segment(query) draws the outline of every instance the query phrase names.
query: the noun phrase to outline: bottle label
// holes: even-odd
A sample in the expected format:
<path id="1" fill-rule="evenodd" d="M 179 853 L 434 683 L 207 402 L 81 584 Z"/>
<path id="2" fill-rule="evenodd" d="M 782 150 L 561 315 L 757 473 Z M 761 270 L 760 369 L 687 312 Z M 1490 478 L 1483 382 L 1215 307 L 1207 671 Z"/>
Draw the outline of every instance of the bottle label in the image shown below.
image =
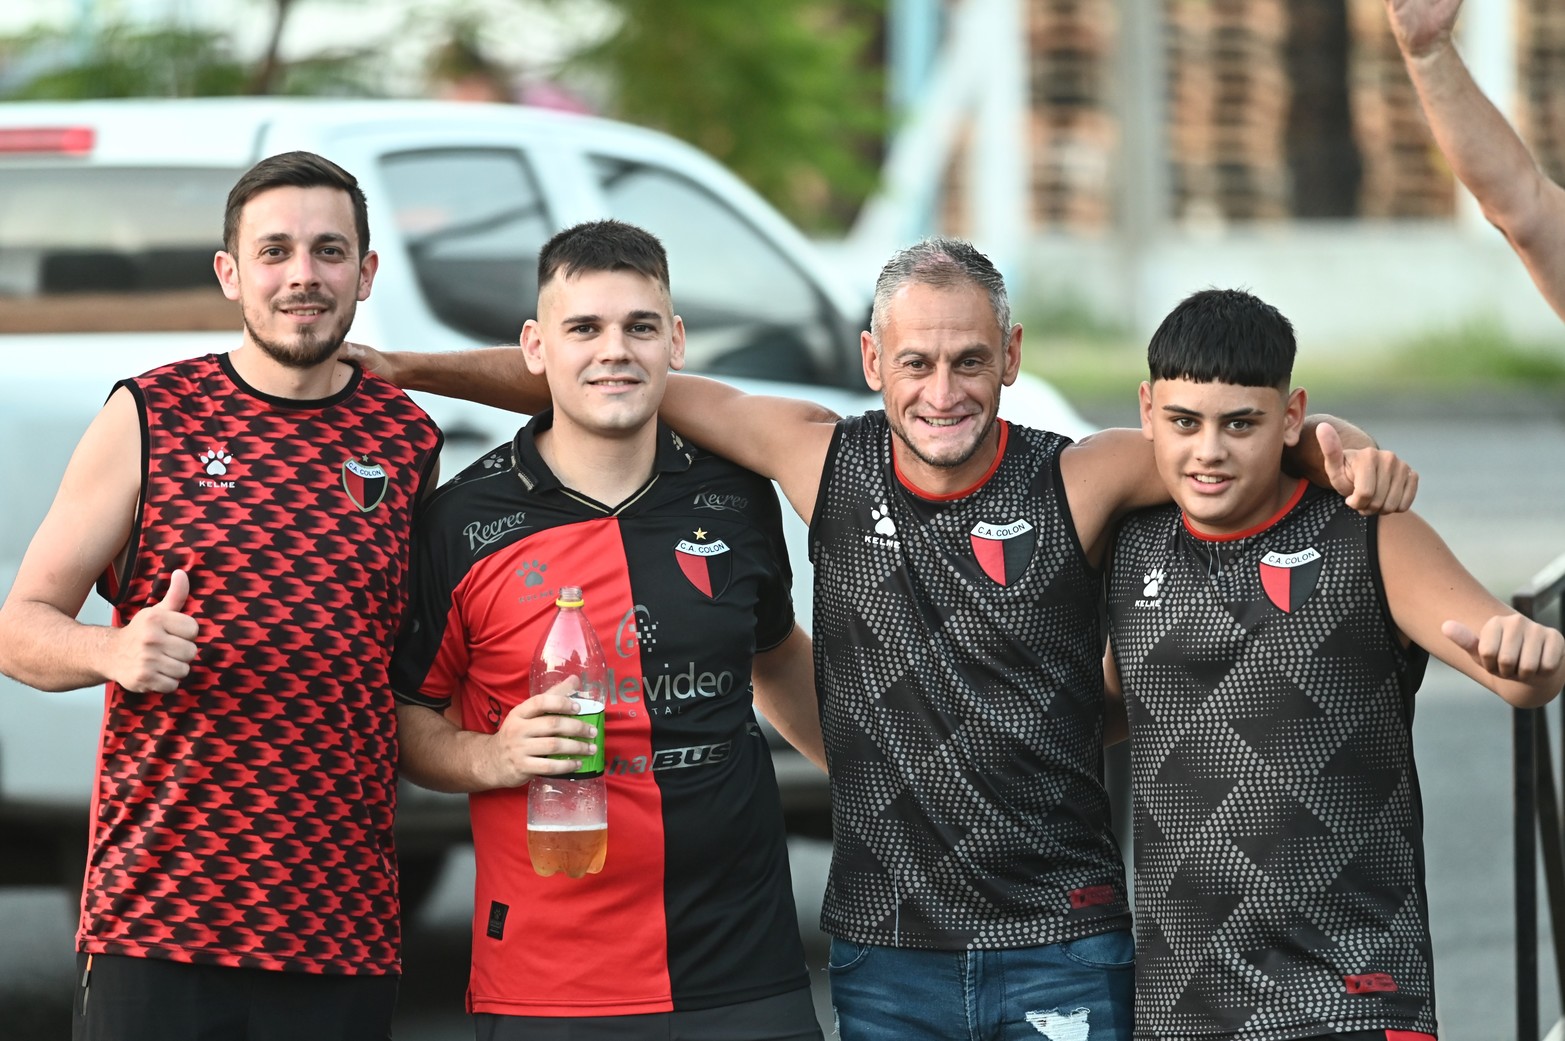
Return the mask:
<path id="1" fill-rule="evenodd" d="M 569 755 L 557 755 L 550 757 L 556 759 L 581 759 L 580 770 L 564 776 L 571 778 L 588 778 L 602 775 L 605 771 L 605 730 L 606 707 L 603 701 L 577 697 L 575 700 L 579 708 L 576 718 L 597 728 L 597 736 L 593 739 L 598 746 L 595 755 L 580 757 Z"/>

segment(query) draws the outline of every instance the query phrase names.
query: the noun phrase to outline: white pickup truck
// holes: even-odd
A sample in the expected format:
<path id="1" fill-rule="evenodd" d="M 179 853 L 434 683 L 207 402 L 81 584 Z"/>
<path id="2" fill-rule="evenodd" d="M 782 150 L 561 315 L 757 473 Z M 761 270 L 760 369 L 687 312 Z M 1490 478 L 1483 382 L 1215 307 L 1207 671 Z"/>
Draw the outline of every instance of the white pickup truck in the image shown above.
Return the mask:
<path id="1" fill-rule="evenodd" d="M 0 598 L 9 589 L 22 554 L 50 502 L 72 448 L 116 381 L 167 361 L 232 348 L 238 342 L 238 309 L 222 297 L 212 272 L 227 191 L 246 168 L 267 155 L 298 148 L 322 153 L 356 174 L 365 190 L 380 267 L 371 299 L 360 305 L 351 337 L 375 345 L 434 351 L 514 341 L 536 298 L 536 251 L 556 230 L 583 220 L 615 216 L 659 234 L 670 254 L 674 300 L 688 327 L 687 370 L 716 375 L 757 391 L 811 398 L 845 415 L 878 406 L 862 381 L 857 345 L 872 287 L 839 284 L 799 232 L 717 162 L 670 137 L 614 122 L 508 106 L 431 102 L 203 99 L 0 104 L 0 537 Z M 80 885 L 102 690 L 39 693 L 0 676 L 0 883 Z M 404 786 L 398 828 L 409 897 L 432 880 L 448 846 L 466 839 L 465 803 Z M 513 432 L 521 418 L 463 402 L 420 396 L 448 438 L 441 472 L 450 475 Z M 776 757 L 790 828 L 823 836 L 828 830 L 824 777 L 783 746 Z M 1007 417 L 1080 437 L 1090 427 L 1046 383 L 1026 376 L 1003 397 Z M 812 597 L 803 525 L 788 513 L 797 610 L 807 625 Z M 94 596 L 81 617 L 106 625 L 109 609 Z"/>

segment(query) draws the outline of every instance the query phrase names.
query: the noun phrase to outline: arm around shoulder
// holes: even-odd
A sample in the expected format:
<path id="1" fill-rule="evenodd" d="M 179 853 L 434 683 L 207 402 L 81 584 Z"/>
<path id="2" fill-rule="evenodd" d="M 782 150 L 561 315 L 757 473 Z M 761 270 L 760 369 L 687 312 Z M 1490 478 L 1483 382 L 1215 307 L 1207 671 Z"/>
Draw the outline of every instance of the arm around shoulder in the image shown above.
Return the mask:
<path id="1" fill-rule="evenodd" d="M 1467 571 L 1436 532 L 1417 515 L 1409 513 L 1380 517 L 1379 550 L 1381 570 L 1393 621 L 1407 638 L 1517 707 L 1537 707 L 1557 697 L 1565 683 L 1565 637 L 1557 630 L 1527 619 L 1495 598 Z"/>
<path id="2" fill-rule="evenodd" d="M 548 407 L 551 399 L 546 379 L 528 371 L 523 351 L 518 346 L 499 346 L 447 352 L 383 351 L 362 344 L 344 343 L 340 356 L 404 389 L 427 392 L 471 401 L 524 414 L 533 414 Z"/>
<path id="3" fill-rule="evenodd" d="M 805 400 L 775 396 L 748 394 L 725 383 L 700 376 L 671 374 L 660 410 L 661 417 L 677 432 L 704 448 L 778 482 L 789 501 L 807 524 L 811 519 L 825 461 L 839 417 L 824 406 Z"/>

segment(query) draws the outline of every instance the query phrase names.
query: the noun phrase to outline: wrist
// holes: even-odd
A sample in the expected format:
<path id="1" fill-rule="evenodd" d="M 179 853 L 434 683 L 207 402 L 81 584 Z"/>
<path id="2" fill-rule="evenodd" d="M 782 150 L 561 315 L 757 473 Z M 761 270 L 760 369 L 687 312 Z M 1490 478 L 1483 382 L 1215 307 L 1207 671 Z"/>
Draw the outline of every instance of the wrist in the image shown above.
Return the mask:
<path id="1" fill-rule="evenodd" d="M 1438 34 L 1422 46 L 1417 48 L 1407 47 L 1404 51 L 1407 61 L 1411 64 L 1421 69 L 1434 66 L 1457 57 L 1456 45 L 1451 32 L 1447 31 Z"/>

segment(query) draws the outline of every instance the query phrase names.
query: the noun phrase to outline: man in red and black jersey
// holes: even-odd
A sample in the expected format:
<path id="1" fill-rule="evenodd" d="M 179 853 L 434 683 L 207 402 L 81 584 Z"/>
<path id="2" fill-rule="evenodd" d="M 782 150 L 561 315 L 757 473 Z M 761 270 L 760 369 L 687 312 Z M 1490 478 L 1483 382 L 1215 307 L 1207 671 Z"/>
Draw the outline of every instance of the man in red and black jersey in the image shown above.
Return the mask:
<path id="1" fill-rule="evenodd" d="M 1118 529 L 1107 583 L 1112 656 L 1105 666 L 1111 694 L 1122 687 L 1132 741 L 1137 956 L 1136 1037 L 1167 1039 L 1415 1041 L 1436 1035 L 1433 971 L 1423 870 L 1422 811 L 1412 749 L 1413 698 L 1431 653 L 1516 706 L 1531 707 L 1551 701 L 1565 682 L 1565 637 L 1499 603 L 1464 568 L 1418 515 L 1363 516 L 1336 494 L 1283 472 L 1283 451 L 1299 439 L 1307 395 L 1289 384 L 1296 341 L 1288 319 L 1247 292 L 1209 289 L 1187 298 L 1165 320 L 1148 346 L 1150 380 L 1140 390 L 1142 424 L 1174 503 L 1132 514 Z"/>
<path id="2" fill-rule="evenodd" d="M 628 224 L 598 220 L 559 232 L 540 252 L 538 318 L 525 322 L 521 352 L 531 372 L 547 376 L 554 404 L 438 491 L 424 514 L 417 542 L 412 612 L 394 659 L 404 772 L 428 788 L 469 792 L 477 870 L 469 1007 L 480 1039 L 645 1038 L 820 1039 L 794 908 L 777 782 L 752 702 L 818 764 L 824 765 L 808 638 L 794 623 L 780 511 L 770 481 L 691 446 L 656 420 L 669 370 L 683 363 L 684 324 L 672 311 L 666 255 L 656 237 Z M 608 850 L 601 874 L 538 876 L 528 859 L 526 785 L 534 776 L 571 773 L 580 761 L 547 757 L 588 754 L 603 743 L 608 793 Z M 564 689 L 528 695 L 529 666 L 563 586 L 580 587 L 610 669 L 604 734 L 573 717 L 575 703 Z"/>
<path id="3" fill-rule="evenodd" d="M 363 195 L 352 175 L 319 156 L 297 151 L 261 161 L 230 192 L 215 270 L 224 293 L 242 308 L 244 341 L 232 352 L 171 364 L 118 384 L 80 442 L 0 613 L 0 669 L 29 686 L 62 691 L 105 681 L 107 693 L 77 948 L 80 965 L 74 1028 L 77 1039 L 388 1038 L 401 964 L 394 847 L 396 720 L 387 676 L 390 650 L 404 607 L 413 508 L 435 479 L 441 432 L 402 391 L 333 357 L 377 271 Z M 74 619 L 94 584 L 116 610 L 111 627 L 84 626 Z"/>
<path id="4" fill-rule="evenodd" d="M 709 379 L 671 376 L 662 411 L 675 428 L 774 479 L 809 526 L 815 586 L 816 665 L 831 782 L 834 845 L 822 927 L 833 936 L 832 999 L 843 1039 L 945 1038 L 974 1029 L 1011 1037 L 1050 1034 L 1129 1038 L 1132 943 L 1122 864 L 1111 830 L 1101 768 L 1101 567 L 1113 520 L 1132 509 L 1167 499 L 1149 449 L 1136 430 L 1108 431 L 1078 443 L 998 418 L 999 393 L 1020 371 L 1021 326 L 1012 323 L 1004 281 L 989 260 L 965 241 L 936 239 L 897 252 L 879 276 L 870 330 L 861 336 L 865 380 L 884 397 L 885 410 L 844 419 L 808 402 L 748 395 Z M 524 370 L 514 347 L 435 355 L 357 353 L 401 384 L 525 411 L 546 400 L 547 386 Z M 1343 451 L 1329 424 L 1302 445 L 1300 465 L 1369 508 L 1405 509 L 1414 489 L 1410 471 L 1387 452 Z"/>

